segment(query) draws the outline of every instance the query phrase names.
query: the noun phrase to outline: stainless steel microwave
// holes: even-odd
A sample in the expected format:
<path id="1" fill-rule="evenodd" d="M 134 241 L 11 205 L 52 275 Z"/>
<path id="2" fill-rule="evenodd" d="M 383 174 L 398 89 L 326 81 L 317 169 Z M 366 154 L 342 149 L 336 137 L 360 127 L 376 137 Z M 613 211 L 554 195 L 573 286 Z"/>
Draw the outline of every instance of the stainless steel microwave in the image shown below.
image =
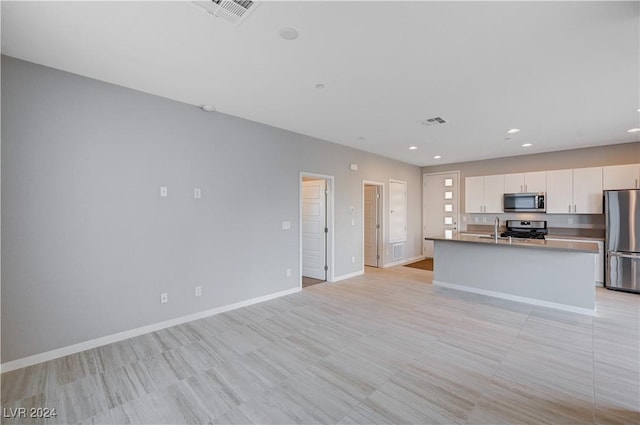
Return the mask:
<path id="1" fill-rule="evenodd" d="M 545 193 L 509 193 L 504 195 L 503 200 L 503 208 L 505 212 L 546 212 L 545 197 Z"/>

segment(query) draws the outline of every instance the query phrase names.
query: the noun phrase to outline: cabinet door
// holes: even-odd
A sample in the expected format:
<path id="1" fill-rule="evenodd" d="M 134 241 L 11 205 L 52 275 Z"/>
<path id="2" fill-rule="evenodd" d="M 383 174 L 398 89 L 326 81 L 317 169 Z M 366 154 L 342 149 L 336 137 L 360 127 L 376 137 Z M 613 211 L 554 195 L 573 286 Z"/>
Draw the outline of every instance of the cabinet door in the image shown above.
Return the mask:
<path id="1" fill-rule="evenodd" d="M 558 214 L 568 214 L 573 212 L 573 170 L 552 170 L 546 172 L 547 181 L 546 210 L 547 213 Z"/>
<path id="2" fill-rule="evenodd" d="M 504 175 L 484 176 L 484 197 L 485 213 L 503 213 L 503 207 L 504 181 Z"/>
<path id="3" fill-rule="evenodd" d="M 478 176 L 476 177 L 469 177 L 465 178 L 465 213 L 479 213 L 483 212 L 484 202 L 484 176 Z"/>
<path id="4" fill-rule="evenodd" d="M 609 166 L 603 167 L 603 190 L 616 190 L 640 188 L 640 164 L 626 164 L 628 165 Z"/>
<path id="5" fill-rule="evenodd" d="M 592 168 L 573 169 L 573 212 L 581 214 L 601 214 L 603 211 L 603 194 L 602 167 L 590 167 Z"/>
<path id="6" fill-rule="evenodd" d="M 508 174 L 504 175 L 504 193 L 516 193 L 525 192 L 524 184 L 525 184 L 525 173 L 517 173 L 515 174 Z"/>
<path id="7" fill-rule="evenodd" d="M 535 172 L 525 173 L 524 177 L 525 191 L 531 193 L 546 192 L 547 186 L 547 182 L 546 171 L 539 172 Z"/>

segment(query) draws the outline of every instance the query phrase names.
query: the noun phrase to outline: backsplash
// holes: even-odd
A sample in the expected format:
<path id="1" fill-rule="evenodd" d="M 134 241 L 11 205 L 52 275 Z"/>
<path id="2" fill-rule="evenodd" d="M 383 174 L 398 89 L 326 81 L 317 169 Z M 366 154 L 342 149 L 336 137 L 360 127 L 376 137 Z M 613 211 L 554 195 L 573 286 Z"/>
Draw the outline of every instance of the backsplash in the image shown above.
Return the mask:
<path id="1" fill-rule="evenodd" d="M 593 230 L 593 233 L 604 236 L 605 218 L 604 214 L 555 214 L 533 213 L 502 213 L 498 214 L 461 214 L 460 231 L 464 231 L 481 230 L 477 226 L 488 226 L 493 230 L 493 222 L 496 216 L 500 219 L 501 228 L 507 220 L 547 220 L 547 228 L 553 228 L 560 231 L 553 231 L 556 234 L 578 235 L 577 229 L 581 229 L 581 233 L 591 233 L 583 231 Z"/>

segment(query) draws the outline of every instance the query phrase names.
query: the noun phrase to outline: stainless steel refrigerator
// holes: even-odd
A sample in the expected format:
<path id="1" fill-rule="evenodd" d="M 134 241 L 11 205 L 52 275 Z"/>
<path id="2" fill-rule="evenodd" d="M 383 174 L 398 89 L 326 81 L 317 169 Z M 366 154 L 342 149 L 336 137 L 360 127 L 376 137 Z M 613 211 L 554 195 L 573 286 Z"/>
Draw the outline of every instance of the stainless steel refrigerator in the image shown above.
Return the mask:
<path id="1" fill-rule="evenodd" d="M 640 293 L 640 189 L 605 191 L 606 249 L 606 278 L 605 286 L 610 289 Z"/>

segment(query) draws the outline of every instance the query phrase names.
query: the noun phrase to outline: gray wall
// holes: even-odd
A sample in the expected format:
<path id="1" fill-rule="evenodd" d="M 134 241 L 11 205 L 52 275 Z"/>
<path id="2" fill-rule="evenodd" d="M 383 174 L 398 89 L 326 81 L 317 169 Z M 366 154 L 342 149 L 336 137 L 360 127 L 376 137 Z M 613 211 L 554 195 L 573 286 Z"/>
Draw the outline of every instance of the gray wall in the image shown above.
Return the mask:
<path id="1" fill-rule="evenodd" d="M 362 179 L 384 181 L 387 194 L 389 178 L 407 180 L 409 193 L 407 257 L 421 255 L 421 177 L 420 168 L 320 140 L 219 113 L 207 113 L 188 105 L 3 56 L 2 72 L 2 363 L 83 341 L 299 286 L 299 172 L 304 171 L 335 176 L 335 276 L 362 270 L 362 213 Z M 193 200 L 193 187 L 202 187 L 203 199 Z M 169 304 L 159 304 L 159 293 L 169 292 Z M 168 186 L 169 198 L 159 198 L 159 186 Z M 203 296 L 197 299 L 193 295 L 195 285 L 203 286 Z M 281 230 L 281 221 L 292 221 L 292 230 Z M 359 172 L 349 171 L 349 162 L 359 163 Z M 285 269 L 292 268 L 293 276 L 286 278 Z M 348 209 L 353 205 L 357 210 L 353 217 Z"/>
<path id="2" fill-rule="evenodd" d="M 474 224 L 477 218 L 479 224 L 491 223 L 496 214 L 465 214 L 465 190 L 464 183 L 466 177 L 474 176 L 504 174 L 546 170 L 579 168 L 636 163 L 640 163 L 640 142 L 552 152 L 508 157 L 477 161 L 430 166 L 421 168 L 424 174 L 446 171 L 459 170 L 461 179 L 460 190 L 461 229 L 465 230 L 467 224 Z M 560 227 L 597 228 L 605 226 L 602 215 L 586 215 L 514 214 L 498 214 L 502 220 L 513 219 L 538 219 L 547 220 L 550 227 Z M 573 221 L 572 225 L 568 223 L 569 219 Z"/>

